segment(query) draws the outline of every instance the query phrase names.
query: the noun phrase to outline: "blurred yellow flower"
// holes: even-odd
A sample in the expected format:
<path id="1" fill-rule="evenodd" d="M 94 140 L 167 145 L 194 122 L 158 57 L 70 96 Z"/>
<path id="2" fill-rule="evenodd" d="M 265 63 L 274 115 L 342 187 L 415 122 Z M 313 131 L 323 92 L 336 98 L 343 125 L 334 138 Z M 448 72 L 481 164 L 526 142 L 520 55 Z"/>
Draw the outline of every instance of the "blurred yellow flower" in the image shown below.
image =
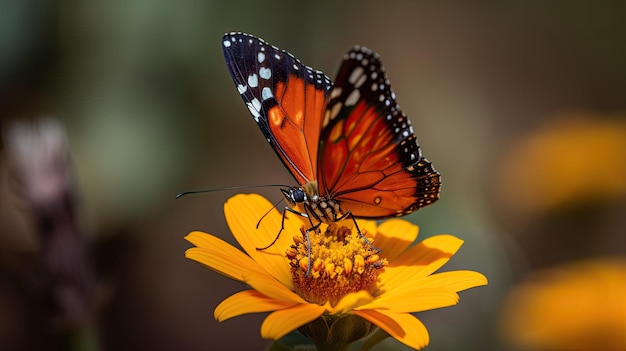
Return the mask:
<path id="1" fill-rule="evenodd" d="M 503 311 L 503 332 L 508 343 L 521 350 L 626 350 L 626 258 L 609 258 L 572 263 L 557 268 L 536 272 L 512 290 L 505 300 Z"/>
<path id="2" fill-rule="evenodd" d="M 600 116 L 571 114 L 549 121 L 539 130 L 517 144 L 506 154 L 498 176 L 497 192 L 506 204 L 518 210 L 530 212 L 548 210 L 578 203 L 587 204 L 626 194 L 626 116 Z"/>
<path id="3" fill-rule="evenodd" d="M 297 329 L 315 343 L 319 350 L 344 350 L 351 343 L 370 333 L 374 324 L 396 339 L 412 348 L 418 349 L 428 345 L 429 337 L 426 327 L 411 313 L 454 305 L 460 300 L 456 292 L 487 284 L 487 280 L 482 274 L 472 271 L 455 271 L 433 274 L 449 260 L 462 245 L 462 240 L 450 235 L 440 235 L 429 238 L 414 246 L 408 247 L 417 237 L 418 227 L 406 221 L 397 219 L 385 221 L 379 226 L 373 221 L 358 221 L 362 233 L 381 250 L 380 254 L 354 230 L 341 225 L 333 226 L 322 225 L 321 233 L 309 233 L 310 249 L 301 232 L 310 225 L 297 216 L 289 216 L 285 221 L 285 228 L 275 244 L 264 250 L 257 250 L 273 241 L 281 224 L 282 215 L 274 209 L 256 229 L 257 222 L 272 205 L 260 195 L 236 195 L 225 204 L 225 216 L 231 231 L 245 253 L 212 235 L 200 232 L 192 232 L 185 238 L 196 246 L 186 251 L 186 257 L 197 261 L 221 274 L 244 283 L 252 288 L 232 295 L 217 306 L 214 313 L 217 320 L 221 321 L 247 313 L 271 312 L 261 324 L 261 337 L 275 340 Z"/>

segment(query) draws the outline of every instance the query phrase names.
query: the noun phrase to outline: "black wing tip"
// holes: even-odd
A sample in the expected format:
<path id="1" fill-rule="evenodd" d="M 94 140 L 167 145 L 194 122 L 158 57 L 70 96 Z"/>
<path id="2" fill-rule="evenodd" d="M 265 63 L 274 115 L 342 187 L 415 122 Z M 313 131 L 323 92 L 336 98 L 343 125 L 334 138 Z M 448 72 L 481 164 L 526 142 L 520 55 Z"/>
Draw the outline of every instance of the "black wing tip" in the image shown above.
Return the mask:
<path id="1" fill-rule="evenodd" d="M 440 173 L 434 168 L 433 164 L 429 160 L 424 157 L 420 157 L 419 161 L 407 166 L 402 167 L 410 172 L 419 176 L 429 175 L 431 174 L 435 175 L 440 176 Z"/>
<path id="2" fill-rule="evenodd" d="M 403 168 L 410 173 L 412 178 L 416 180 L 415 194 L 414 195 L 417 200 L 410 206 L 406 210 L 402 211 L 405 214 L 413 212 L 421 208 L 429 205 L 440 199 L 441 187 L 442 186 L 441 175 L 434 167 L 430 161 L 422 157 L 418 162 L 413 165 Z"/>
<path id="3" fill-rule="evenodd" d="M 223 35 L 222 40 L 222 44 L 224 47 L 228 47 L 242 40 L 236 40 L 245 38 L 257 41 L 263 44 L 268 44 L 265 40 L 256 36 L 245 32 L 239 31 L 230 31 L 232 32 L 227 32 Z"/>
<path id="4" fill-rule="evenodd" d="M 223 38 L 240 36 L 251 37 L 256 37 L 252 35 L 245 32 L 239 31 L 232 31 L 230 32 L 226 32 L 223 37 Z"/>
<path id="5" fill-rule="evenodd" d="M 367 47 L 359 45 L 354 45 L 351 50 L 357 52 L 359 52 L 367 54 L 374 54 L 375 52 Z"/>
<path id="6" fill-rule="evenodd" d="M 256 36 L 256 35 L 241 31 L 230 31 L 232 32 L 227 32 L 223 35 L 223 39 L 242 37 L 259 41 L 259 42 L 270 45 L 265 41 L 265 40 L 260 37 Z"/>
<path id="7" fill-rule="evenodd" d="M 377 52 L 367 47 L 359 45 L 355 45 L 346 53 L 344 59 L 354 59 L 354 55 L 361 54 L 366 56 L 366 57 L 375 59 L 375 60 L 380 62 L 381 61 L 380 56 Z"/>

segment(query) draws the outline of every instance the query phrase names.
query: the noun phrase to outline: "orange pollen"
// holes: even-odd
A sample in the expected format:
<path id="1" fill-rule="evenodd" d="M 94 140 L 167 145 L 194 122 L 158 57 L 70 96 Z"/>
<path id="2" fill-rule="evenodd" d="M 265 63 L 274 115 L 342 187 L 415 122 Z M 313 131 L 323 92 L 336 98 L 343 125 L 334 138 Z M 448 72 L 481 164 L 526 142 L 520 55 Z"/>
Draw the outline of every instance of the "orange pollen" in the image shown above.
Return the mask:
<path id="1" fill-rule="evenodd" d="M 381 259 L 372 243 L 373 239 L 367 236 L 367 232 L 362 231 L 363 235 L 346 227 L 335 225 L 329 225 L 325 233 L 318 233 L 313 231 L 306 233 L 305 228 L 301 228 L 302 236 L 298 237 L 294 236 L 294 244 L 287 250 L 286 255 L 290 262 L 292 275 L 296 292 L 308 302 L 322 304 L 329 302 L 334 306 L 345 295 L 363 290 L 367 291 L 373 295 L 376 290 L 376 285 L 378 270 L 388 264 L 387 259 Z M 307 247 L 307 240 L 303 239 L 304 235 L 309 235 L 311 247 Z"/>

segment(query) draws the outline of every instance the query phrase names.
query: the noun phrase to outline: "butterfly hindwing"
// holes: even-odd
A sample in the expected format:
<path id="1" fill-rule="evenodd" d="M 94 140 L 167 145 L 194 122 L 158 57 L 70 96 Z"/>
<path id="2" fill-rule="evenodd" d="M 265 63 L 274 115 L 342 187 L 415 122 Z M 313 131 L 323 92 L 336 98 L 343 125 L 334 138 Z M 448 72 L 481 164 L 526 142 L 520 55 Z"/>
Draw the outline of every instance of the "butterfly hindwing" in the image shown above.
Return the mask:
<path id="1" fill-rule="evenodd" d="M 329 96 L 329 101 L 323 122 L 320 142 L 318 174 L 321 195 L 329 196 L 340 202 L 343 209 L 348 210 L 356 217 L 369 218 L 382 218 L 408 214 L 439 199 L 440 175 L 423 156 L 410 122 L 404 113 L 400 110 L 378 55 L 367 48 L 356 47 L 347 53 Z"/>
<path id="2" fill-rule="evenodd" d="M 229 33 L 224 36 L 222 44 L 226 63 L 230 74 L 241 96 L 267 140 L 296 180 L 302 185 L 315 179 L 317 175 L 317 160 L 321 120 L 326 104 L 326 99 L 332 85 L 330 79 L 321 72 L 304 65 L 291 54 L 265 42 L 261 39 L 244 33 Z"/>

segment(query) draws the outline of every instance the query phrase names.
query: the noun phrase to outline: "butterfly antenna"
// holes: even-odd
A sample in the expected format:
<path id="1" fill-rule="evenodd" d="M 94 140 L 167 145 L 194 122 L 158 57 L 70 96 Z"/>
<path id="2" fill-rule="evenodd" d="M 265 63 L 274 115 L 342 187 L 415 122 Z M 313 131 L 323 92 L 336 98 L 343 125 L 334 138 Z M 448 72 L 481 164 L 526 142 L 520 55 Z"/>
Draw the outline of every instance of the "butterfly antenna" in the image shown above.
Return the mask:
<path id="1" fill-rule="evenodd" d="M 257 223 L 256 228 L 257 229 L 259 228 L 260 224 L 265 217 L 273 210 L 277 208 L 277 206 L 285 199 L 283 198 L 282 198 L 274 204 L 272 208 L 271 208 L 261 217 Z"/>
<path id="2" fill-rule="evenodd" d="M 269 185 L 258 185 L 238 186 L 228 187 L 216 189 L 209 189 L 189 191 L 179 193 L 174 197 L 177 199 L 186 195 L 204 193 L 233 190 L 248 189 L 254 188 L 273 187 L 290 187 L 286 185 L 276 184 L 271 184 Z"/>

